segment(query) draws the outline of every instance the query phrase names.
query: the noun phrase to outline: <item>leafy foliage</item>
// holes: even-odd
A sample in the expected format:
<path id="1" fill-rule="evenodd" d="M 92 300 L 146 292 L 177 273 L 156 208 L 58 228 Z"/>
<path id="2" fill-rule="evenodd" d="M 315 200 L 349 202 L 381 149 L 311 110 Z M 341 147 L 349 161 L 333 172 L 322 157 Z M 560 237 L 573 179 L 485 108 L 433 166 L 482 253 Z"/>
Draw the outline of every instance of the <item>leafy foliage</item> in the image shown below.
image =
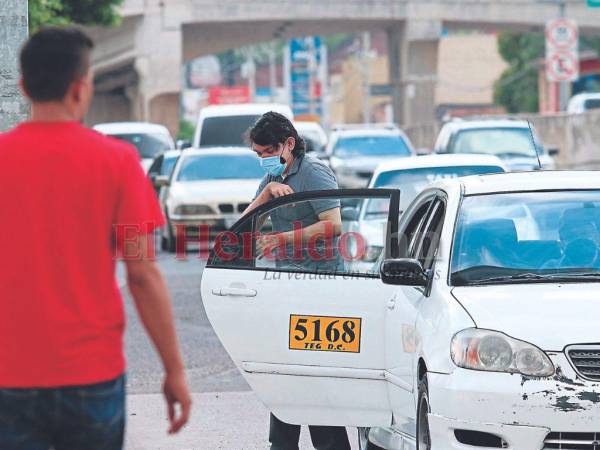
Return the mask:
<path id="1" fill-rule="evenodd" d="M 30 31 L 34 32 L 42 26 L 57 25 L 66 25 L 72 23 L 84 25 L 89 25 L 112 26 L 118 24 L 119 18 L 116 7 L 120 5 L 123 0 L 28 0 L 29 10 Z"/>

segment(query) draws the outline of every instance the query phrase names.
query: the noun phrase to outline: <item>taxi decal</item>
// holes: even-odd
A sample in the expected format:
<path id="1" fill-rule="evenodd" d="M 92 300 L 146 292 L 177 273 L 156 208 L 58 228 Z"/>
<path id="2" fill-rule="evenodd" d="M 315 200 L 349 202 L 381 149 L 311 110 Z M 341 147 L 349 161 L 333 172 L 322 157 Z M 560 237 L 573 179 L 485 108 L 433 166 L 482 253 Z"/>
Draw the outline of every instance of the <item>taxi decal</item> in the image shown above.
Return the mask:
<path id="1" fill-rule="evenodd" d="M 361 330 L 362 318 L 344 317 L 318 316 L 304 315 L 292 315 L 290 317 L 289 340 L 289 350 L 325 351 L 360 353 Z"/>

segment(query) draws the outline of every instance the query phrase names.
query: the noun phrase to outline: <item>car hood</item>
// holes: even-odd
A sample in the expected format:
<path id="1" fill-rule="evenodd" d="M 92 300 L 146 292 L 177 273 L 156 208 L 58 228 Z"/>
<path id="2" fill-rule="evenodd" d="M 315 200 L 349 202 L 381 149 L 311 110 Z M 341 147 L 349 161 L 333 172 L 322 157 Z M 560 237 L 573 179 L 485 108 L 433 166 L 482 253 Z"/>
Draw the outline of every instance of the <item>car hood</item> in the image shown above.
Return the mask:
<path id="1" fill-rule="evenodd" d="M 500 331 L 512 337 L 529 342 L 547 351 L 562 351 L 566 345 L 577 344 L 596 343 L 600 342 L 600 330 L 597 311 L 600 311 L 600 300 L 597 283 L 575 283 L 557 284 L 533 283 L 531 284 L 520 284 L 461 287 L 453 288 L 452 293 L 472 317 L 477 327 Z"/>
<path id="2" fill-rule="evenodd" d="M 250 202 L 253 198 L 260 183 L 260 179 L 252 180 L 218 180 L 185 182 L 174 182 L 171 187 L 170 191 L 170 195 L 182 202 L 189 201 L 196 202 L 200 200 L 215 202 L 220 200 L 243 201 Z"/>

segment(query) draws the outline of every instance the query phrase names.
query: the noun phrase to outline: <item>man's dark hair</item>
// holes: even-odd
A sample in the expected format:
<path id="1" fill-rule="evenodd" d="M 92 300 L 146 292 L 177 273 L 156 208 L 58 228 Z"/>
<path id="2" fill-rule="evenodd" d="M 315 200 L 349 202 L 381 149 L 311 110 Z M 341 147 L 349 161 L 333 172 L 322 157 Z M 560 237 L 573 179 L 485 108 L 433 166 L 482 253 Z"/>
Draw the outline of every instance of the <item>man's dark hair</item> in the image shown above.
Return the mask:
<path id="1" fill-rule="evenodd" d="M 300 138 L 297 131 L 290 120 L 280 113 L 271 111 L 262 115 L 256 122 L 250 130 L 248 136 L 250 141 L 263 146 L 268 145 L 277 145 L 284 142 L 290 137 L 295 138 L 295 145 L 292 151 L 293 156 L 296 157 L 303 155 L 305 153 L 306 147 L 304 140 Z"/>
<path id="2" fill-rule="evenodd" d="M 32 35 L 22 48 L 20 55 L 20 65 L 24 88 L 30 98 L 35 102 L 59 101 L 64 98 L 72 82 L 81 78 L 88 73 L 90 65 L 90 54 L 94 42 L 83 32 L 75 28 L 47 27 Z"/>

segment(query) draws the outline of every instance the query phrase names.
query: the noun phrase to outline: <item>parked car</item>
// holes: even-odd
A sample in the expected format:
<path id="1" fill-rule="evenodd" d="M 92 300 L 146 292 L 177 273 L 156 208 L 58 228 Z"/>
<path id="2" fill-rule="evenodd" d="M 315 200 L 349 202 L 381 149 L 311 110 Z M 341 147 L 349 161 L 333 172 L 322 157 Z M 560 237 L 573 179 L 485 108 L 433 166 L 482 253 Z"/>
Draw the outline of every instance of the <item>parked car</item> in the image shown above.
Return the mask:
<path id="1" fill-rule="evenodd" d="M 479 155 L 442 154 L 434 155 L 418 156 L 398 159 L 381 164 L 374 173 L 369 183 L 368 188 L 392 188 L 399 189 L 401 193 L 400 198 L 399 215 L 403 213 L 421 191 L 433 182 L 477 174 L 501 173 L 507 171 L 504 165 L 498 157 L 490 155 Z M 365 242 L 367 248 L 361 259 L 353 263 L 355 267 L 370 264 L 381 256 L 384 247 L 385 227 L 382 226 L 388 217 L 387 202 L 380 199 L 363 201 L 356 208 L 348 207 L 342 212 L 350 219 L 354 219 L 350 224 L 349 231 L 360 233 Z"/>
<path id="2" fill-rule="evenodd" d="M 500 119 L 464 120 L 459 119 L 447 123 L 442 127 L 435 144 L 434 153 L 487 154 L 499 156 L 510 170 L 524 170 L 555 169 L 555 162 L 553 158 L 558 153 L 558 149 L 551 149 L 547 151 L 542 144 L 533 126 L 523 120 Z"/>
<path id="3" fill-rule="evenodd" d="M 255 122 L 260 116 L 269 111 L 274 111 L 282 114 L 293 121 L 293 114 L 289 106 L 280 104 L 227 104 L 225 105 L 215 105 L 207 106 L 201 109 L 195 131 L 193 143 L 193 147 L 211 147 L 215 146 L 226 147 L 236 147 L 245 146 L 244 136 L 246 132 Z"/>
<path id="4" fill-rule="evenodd" d="M 140 155 L 142 166 L 147 172 L 155 157 L 161 153 L 175 148 L 175 145 L 168 129 L 162 125 L 143 122 L 115 122 L 113 123 L 105 123 L 94 125 L 94 129 L 104 134 L 123 140 L 132 144 L 136 147 Z"/>
<path id="5" fill-rule="evenodd" d="M 170 177 L 157 177 L 158 183 L 166 186 L 161 193 L 161 200 L 164 204 L 164 211 L 167 221 L 162 234 L 162 249 L 173 252 L 176 250 L 176 236 L 180 226 L 190 241 L 197 240 L 200 225 L 210 226 L 210 238 L 220 231 L 225 230 L 235 222 L 252 201 L 264 172 L 256 155 L 247 148 L 208 148 L 206 149 L 187 149 L 182 151 Z"/>
<path id="6" fill-rule="evenodd" d="M 327 135 L 319 123 L 308 121 L 295 121 L 294 125 L 300 136 L 305 140 L 307 148 L 307 152 L 315 152 L 321 155 L 324 151 L 327 143 Z"/>
<path id="7" fill-rule="evenodd" d="M 202 276 L 201 293 L 208 319 L 231 357 L 260 400 L 280 419 L 289 423 L 364 427 L 362 435 L 381 448 L 430 450 L 507 448 L 518 450 L 541 449 L 581 449 L 595 447 L 600 421 L 600 344 L 598 325 L 600 268 L 600 179 L 596 172 L 539 171 L 472 176 L 438 181 L 419 194 L 398 221 L 399 191 L 386 189 L 342 190 L 298 193 L 275 199 L 242 218 L 230 231 L 239 239 L 261 231 L 261 220 L 276 211 L 291 213 L 303 202 L 338 202 L 348 196 L 389 199 L 385 257 L 379 274 L 350 272 L 342 266 L 331 272 L 313 272 L 301 266 L 276 262 L 268 266 L 257 266 L 258 257 L 239 250 L 226 259 L 214 251 Z M 523 208 L 529 209 L 540 232 L 538 239 L 522 239 L 521 228 L 507 210 L 519 215 Z M 342 243 L 335 252 L 344 252 Z"/>
<path id="8" fill-rule="evenodd" d="M 579 114 L 584 113 L 591 110 L 600 109 L 600 92 L 593 93 L 581 93 L 574 96 L 570 99 L 568 103 L 567 110 L 569 114 Z"/>
<path id="9" fill-rule="evenodd" d="M 334 129 L 331 134 L 325 154 L 341 188 L 357 188 L 366 187 L 376 167 L 383 161 L 415 155 L 414 149 L 407 136 L 399 129 L 393 126 L 371 127 L 363 127 L 345 127 Z"/>

